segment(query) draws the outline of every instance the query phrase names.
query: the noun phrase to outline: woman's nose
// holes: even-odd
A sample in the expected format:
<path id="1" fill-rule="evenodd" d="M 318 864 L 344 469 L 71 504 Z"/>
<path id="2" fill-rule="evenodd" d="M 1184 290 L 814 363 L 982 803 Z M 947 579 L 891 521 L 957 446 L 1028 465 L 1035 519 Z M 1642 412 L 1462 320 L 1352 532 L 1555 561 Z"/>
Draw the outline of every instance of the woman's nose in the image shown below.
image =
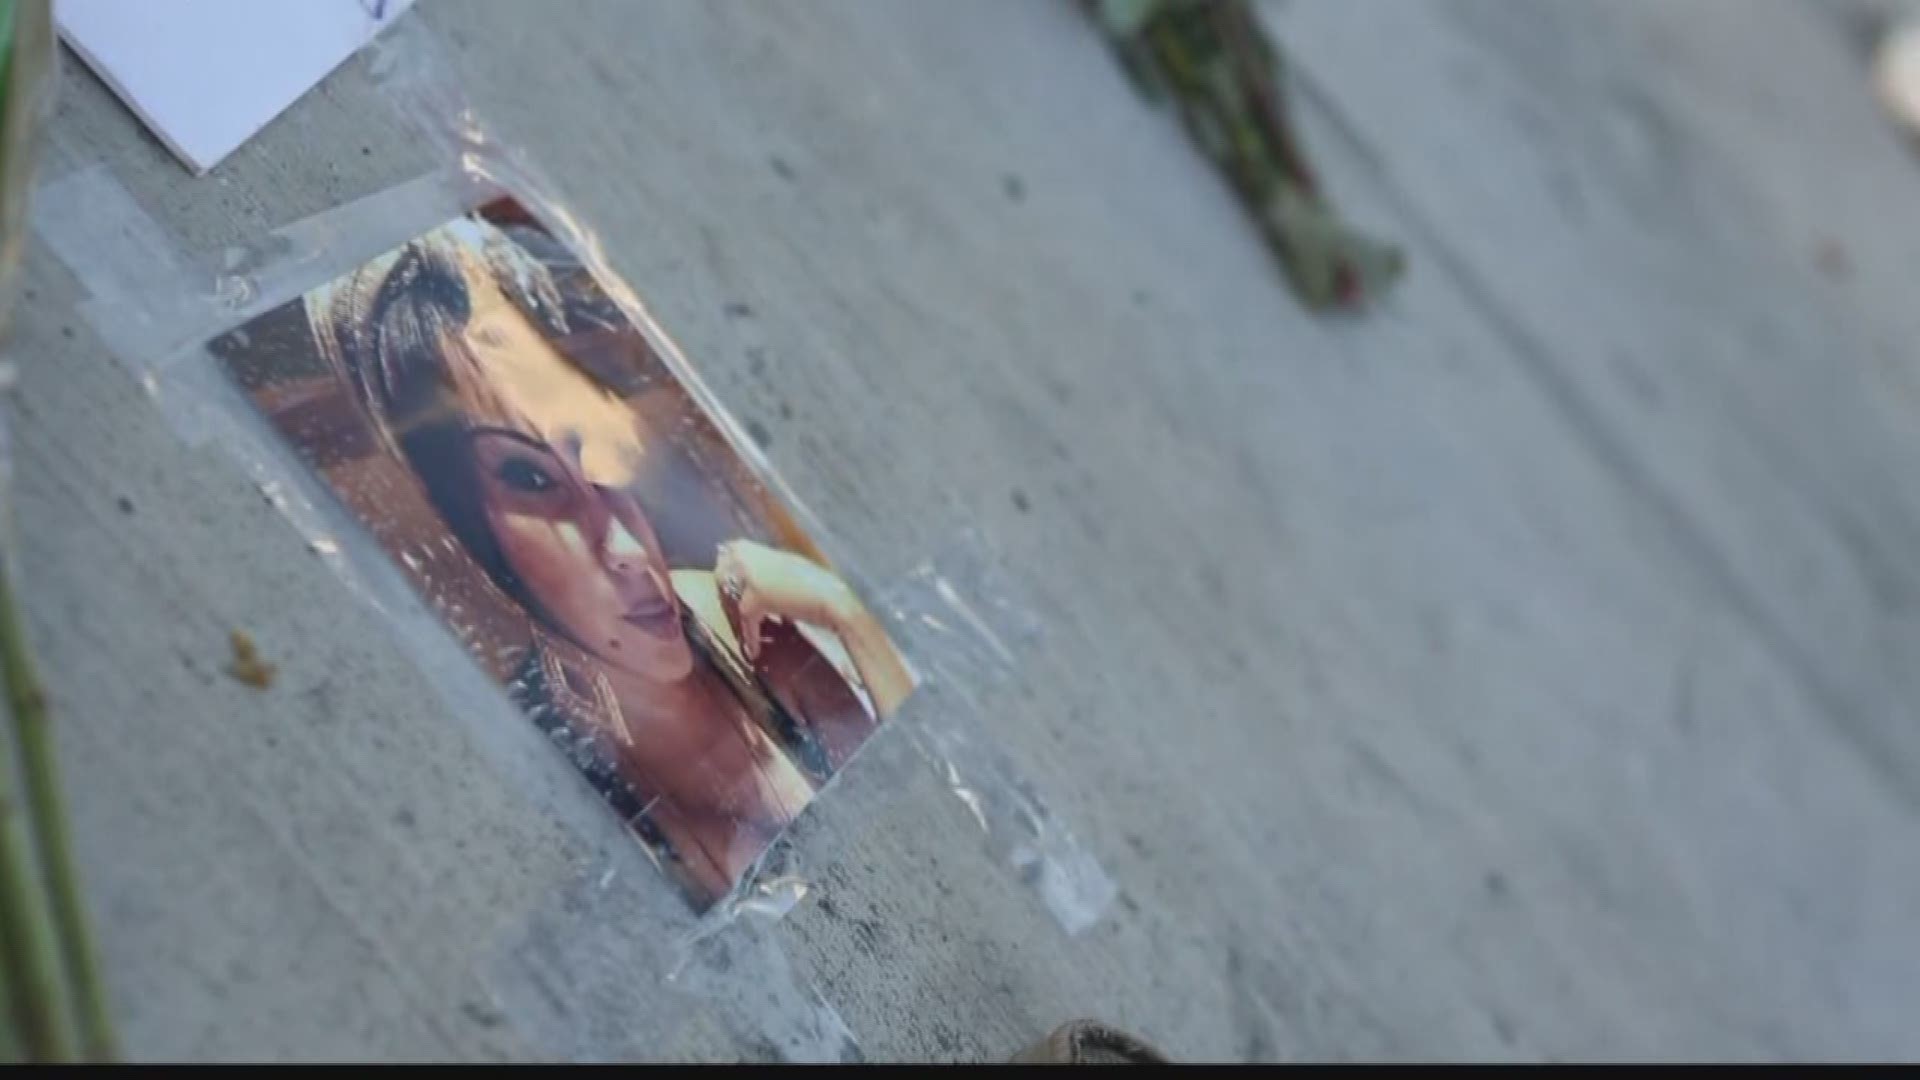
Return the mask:
<path id="1" fill-rule="evenodd" d="M 626 572 L 643 568 L 647 565 L 647 551 L 645 547 L 616 515 L 609 515 L 602 545 L 602 559 L 608 568 L 617 572 Z"/>

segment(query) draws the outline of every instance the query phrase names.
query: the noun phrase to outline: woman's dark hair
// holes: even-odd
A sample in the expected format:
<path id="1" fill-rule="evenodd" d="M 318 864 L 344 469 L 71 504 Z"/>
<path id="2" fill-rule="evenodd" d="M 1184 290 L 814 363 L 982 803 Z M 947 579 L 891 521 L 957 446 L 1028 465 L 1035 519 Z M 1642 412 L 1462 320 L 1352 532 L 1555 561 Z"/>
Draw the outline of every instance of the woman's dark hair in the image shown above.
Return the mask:
<path id="1" fill-rule="evenodd" d="M 466 362 L 460 337 L 473 313 L 466 268 L 453 246 L 427 238 L 407 245 L 386 268 L 364 268 L 345 280 L 310 318 L 325 349 L 335 357 L 384 439 L 405 457 L 440 517 L 499 589 L 543 621 L 549 621 L 504 555 L 486 516 L 478 462 L 472 450 L 469 431 L 455 400 L 451 364 Z M 525 290 L 522 283 L 496 270 L 496 282 L 512 296 Z"/>

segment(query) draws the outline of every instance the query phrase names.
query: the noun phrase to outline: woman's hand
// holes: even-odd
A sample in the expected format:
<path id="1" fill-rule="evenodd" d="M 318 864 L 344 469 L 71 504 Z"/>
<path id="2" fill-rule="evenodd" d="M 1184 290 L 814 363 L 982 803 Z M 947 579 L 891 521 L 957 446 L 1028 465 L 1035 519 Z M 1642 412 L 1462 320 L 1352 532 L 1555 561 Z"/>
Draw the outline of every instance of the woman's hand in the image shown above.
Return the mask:
<path id="1" fill-rule="evenodd" d="M 748 540 L 737 540 L 721 545 L 715 570 L 722 596 L 737 612 L 741 647 L 750 661 L 758 660 L 762 625 L 769 617 L 810 623 L 834 632 L 841 639 L 880 716 L 890 716 L 913 690 L 914 680 L 880 622 L 863 606 L 851 588 L 839 576 L 805 558 Z"/>
<path id="2" fill-rule="evenodd" d="M 735 540 L 720 546 L 715 572 L 722 594 L 732 602 L 738 615 L 741 646 L 748 658 L 757 660 L 763 623 L 769 618 L 810 623 L 839 633 L 860 608 L 851 589 L 837 575 L 803 557 L 747 540 Z"/>

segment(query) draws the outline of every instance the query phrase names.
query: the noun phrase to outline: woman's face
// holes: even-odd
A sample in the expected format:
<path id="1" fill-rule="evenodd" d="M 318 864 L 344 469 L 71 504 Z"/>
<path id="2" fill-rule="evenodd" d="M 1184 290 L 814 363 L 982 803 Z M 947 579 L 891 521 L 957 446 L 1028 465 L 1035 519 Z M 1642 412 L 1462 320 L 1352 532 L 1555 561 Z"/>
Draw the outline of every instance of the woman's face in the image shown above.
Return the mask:
<path id="1" fill-rule="evenodd" d="M 694 664 L 667 565 L 651 525 L 630 491 L 643 451 L 631 413 L 625 404 L 562 357 L 508 299 L 492 288 L 473 289 L 473 312 L 461 342 L 479 370 L 455 372 L 455 393 L 465 410 L 487 518 L 506 560 L 557 630 L 613 667 L 659 682 L 685 678 Z"/>

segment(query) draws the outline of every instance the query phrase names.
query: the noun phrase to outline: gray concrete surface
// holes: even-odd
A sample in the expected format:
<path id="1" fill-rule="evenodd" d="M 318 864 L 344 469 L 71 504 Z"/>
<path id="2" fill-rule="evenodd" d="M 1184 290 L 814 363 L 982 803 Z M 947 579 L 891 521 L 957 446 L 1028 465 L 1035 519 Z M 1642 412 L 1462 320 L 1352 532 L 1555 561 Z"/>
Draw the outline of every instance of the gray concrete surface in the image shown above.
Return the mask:
<path id="1" fill-rule="evenodd" d="M 804 496 L 881 579 L 966 525 L 983 531 L 1043 628 L 1017 694 L 983 721 L 1123 889 L 1103 923 L 1073 939 L 981 847 L 956 799 L 916 779 L 841 843 L 815 894 L 774 933 L 871 1058 L 998 1058 L 1068 1015 L 1103 1015 L 1188 1058 L 1890 1057 L 1920 1055 L 1920 716 L 1920 365 L 1909 286 L 1920 248 L 1920 167 L 1867 97 L 1859 8 L 1766 2 L 1289 2 L 1268 12 L 1296 59 L 1307 131 L 1345 208 L 1408 246 L 1413 273 L 1389 304 L 1364 320 L 1312 320 L 1283 291 L 1259 243 L 1168 116 L 1144 106 L 1066 3 L 573 4 L 548 16 L 504 1 L 421 5 L 496 130 L 537 157 Z M 513 717 L 480 694 L 452 710 L 398 639 L 423 625 L 348 596 L 227 454 L 184 444 L 73 311 L 81 286 L 39 246 L 16 336 L 17 531 L 31 618 L 59 710 L 81 853 L 130 1052 L 153 1058 L 503 1058 L 565 1053 L 502 980 L 502 947 L 546 917 L 613 957 L 645 953 L 645 922 L 556 904 L 610 844 L 559 767 L 506 768 Z M 171 231 L 211 249 L 409 178 L 432 164 L 352 64 L 205 180 L 190 180 L 89 75 L 73 70 L 56 123 Z M 655 984 L 637 976 L 603 1008 L 619 1030 L 593 1046 L 653 1057 L 763 1056 L 773 1050 L 726 1020 L 648 1004 Z M 249 627 L 283 674 L 264 696 L 220 676 L 229 626 Z"/>

